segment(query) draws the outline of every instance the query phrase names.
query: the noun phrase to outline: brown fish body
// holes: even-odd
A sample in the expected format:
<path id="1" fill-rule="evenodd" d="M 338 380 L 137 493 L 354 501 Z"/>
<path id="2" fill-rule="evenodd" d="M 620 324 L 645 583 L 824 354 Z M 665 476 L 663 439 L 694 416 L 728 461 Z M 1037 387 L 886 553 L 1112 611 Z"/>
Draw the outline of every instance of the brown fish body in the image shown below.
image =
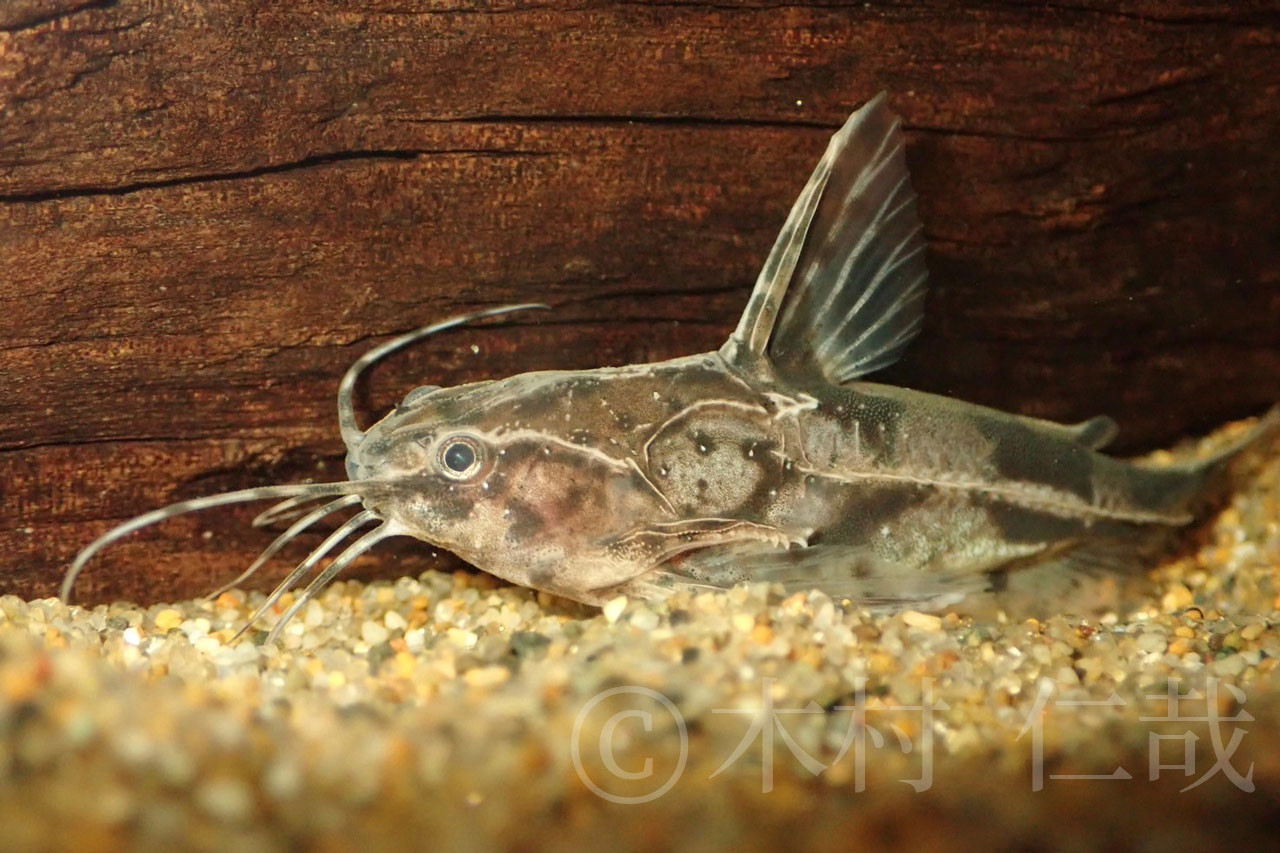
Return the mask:
<path id="1" fill-rule="evenodd" d="M 264 516 L 280 515 L 321 497 L 331 500 L 288 528 L 237 581 L 244 580 L 287 542 L 325 515 L 364 505 L 266 598 L 261 614 L 361 525 L 380 524 L 343 548 L 292 604 L 274 632 L 345 566 L 387 536 L 408 535 L 451 550 L 485 571 L 519 584 L 598 604 L 620 593 L 652 597 L 680 585 L 722 587 L 741 581 L 771 581 L 792 588 L 816 588 L 873 605 L 935 607 L 1001 584 L 1013 571 L 1043 587 L 1059 568 L 1109 568 L 1131 562 L 1191 518 L 1204 492 L 1236 451 L 1280 429 L 1280 409 L 1235 447 L 1196 465 L 1161 469 L 1125 462 L 1099 452 L 1116 430 L 1105 416 L 1072 426 L 1012 415 L 946 398 L 869 382 L 864 377 L 896 360 L 921 326 L 926 279 L 923 241 L 904 160 L 899 123 L 879 96 L 854 114 L 833 138 L 786 220 L 733 334 L 720 350 L 659 363 L 571 372 L 537 372 L 452 388 L 420 387 L 366 433 L 357 427 L 351 392 L 360 370 L 403 345 L 466 321 L 531 306 L 509 306 L 443 322 L 382 345 L 352 365 L 339 387 L 339 424 L 348 449 L 348 483 L 266 487 L 175 504 L 121 525 L 80 552 L 64 580 L 63 597 L 93 552 L 140 527 L 191 510 L 268 497 L 288 498 Z"/>
<path id="2" fill-rule="evenodd" d="M 933 395 L 864 382 L 787 381 L 762 360 L 743 370 L 715 352 L 660 363 L 576 372 L 539 372 L 432 393 L 391 415 L 372 430 L 363 452 L 402 467 L 422 466 L 415 454 L 429 455 L 445 437 L 469 436 L 493 459 L 486 476 L 445 486 L 445 496 L 425 483 L 418 499 L 365 503 L 381 515 L 453 550 L 486 571 L 523 584 L 596 603 L 621 592 L 649 596 L 683 582 L 717 587 L 748 580 L 770 580 L 794 587 L 816 586 L 869 601 L 933 604 L 986 583 L 992 570 L 1110 541 L 1123 547 L 1189 520 L 1183 503 L 1195 491 L 1193 473 L 1145 468 L 1101 455 L 1085 442 L 1097 431 L 1037 421 Z"/>
<path id="3" fill-rule="evenodd" d="M 648 597 L 683 583 L 719 587 L 742 581 L 771 581 L 888 605 L 935 606 L 998 583 L 1008 570 L 1052 564 L 1109 566 L 1129 560 L 1191 518 L 1191 503 L 1227 454 L 1197 467 L 1161 470 L 1124 462 L 1097 452 L 1116 431 L 1107 417 L 1069 426 L 1012 415 L 934 395 L 867 382 L 863 377 L 895 360 L 920 327 L 925 286 L 924 246 L 904 162 L 899 125 L 877 97 L 837 132 L 787 219 L 733 335 L 719 351 L 660 363 L 584 371 L 532 373 L 459 388 L 424 391 L 372 429 L 350 456 L 353 477 L 416 479 L 414 487 L 364 504 L 399 530 L 451 549 L 483 570 L 512 581 L 592 603 L 623 593 Z"/>

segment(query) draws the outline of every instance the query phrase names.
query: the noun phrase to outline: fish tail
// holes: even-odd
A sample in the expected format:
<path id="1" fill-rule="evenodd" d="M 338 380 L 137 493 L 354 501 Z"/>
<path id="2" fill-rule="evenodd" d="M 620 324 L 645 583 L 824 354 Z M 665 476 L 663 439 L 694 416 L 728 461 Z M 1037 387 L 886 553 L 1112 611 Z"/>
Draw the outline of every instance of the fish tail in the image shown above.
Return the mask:
<path id="1" fill-rule="evenodd" d="M 1191 545 L 1176 520 L 1168 524 L 1141 525 L 1123 524 L 1110 526 L 1105 536 L 1085 537 L 1061 549 L 1029 558 L 1024 564 L 1007 566 L 988 574 L 988 593 L 970 596 L 962 609 L 971 615 L 985 614 L 990 607 L 1024 615 L 1048 615 L 1065 612 L 1097 613 L 1120 606 L 1136 592 L 1133 583 L 1140 583 L 1141 573 L 1135 570 L 1151 566 L 1153 561 Z M 1173 465 L 1136 464 L 1127 483 L 1137 504 L 1184 523 L 1207 517 L 1269 454 L 1280 437 L 1280 406 L 1275 406 L 1239 437 L 1205 458 Z"/>
<path id="2" fill-rule="evenodd" d="M 1266 413 L 1243 435 L 1205 458 L 1175 466 L 1186 474 L 1190 489 L 1183 506 L 1193 515 L 1197 515 L 1218 504 L 1245 478 L 1251 475 L 1270 454 L 1280 439 L 1280 405 L 1275 405 Z"/>
<path id="3" fill-rule="evenodd" d="M 1177 528 L 1205 517 L 1225 502 L 1233 491 L 1255 471 L 1275 446 L 1280 435 L 1280 406 L 1275 406 L 1241 434 L 1204 457 L 1171 464 L 1137 461 L 1130 463 L 1122 476 L 1129 502 L 1163 521 L 1153 527 Z"/>

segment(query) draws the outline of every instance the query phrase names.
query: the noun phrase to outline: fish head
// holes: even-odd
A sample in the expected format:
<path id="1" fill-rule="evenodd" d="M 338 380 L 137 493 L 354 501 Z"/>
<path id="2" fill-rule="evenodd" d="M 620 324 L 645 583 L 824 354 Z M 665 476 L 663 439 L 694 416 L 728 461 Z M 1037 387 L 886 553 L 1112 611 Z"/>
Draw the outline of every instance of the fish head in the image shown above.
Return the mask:
<path id="1" fill-rule="evenodd" d="M 605 389 L 586 374 L 534 373 L 449 388 L 424 387 L 411 392 L 396 409 L 370 428 L 348 455 L 347 466 L 352 479 L 376 481 L 387 485 L 371 492 L 364 503 L 404 533 L 449 550 L 483 570 L 511 582 L 590 602 L 599 600 L 607 591 L 650 569 L 662 554 L 637 544 L 635 531 L 670 518 L 665 499 L 627 452 L 607 452 L 599 444 L 618 443 L 603 421 L 605 407 L 586 398 Z"/>

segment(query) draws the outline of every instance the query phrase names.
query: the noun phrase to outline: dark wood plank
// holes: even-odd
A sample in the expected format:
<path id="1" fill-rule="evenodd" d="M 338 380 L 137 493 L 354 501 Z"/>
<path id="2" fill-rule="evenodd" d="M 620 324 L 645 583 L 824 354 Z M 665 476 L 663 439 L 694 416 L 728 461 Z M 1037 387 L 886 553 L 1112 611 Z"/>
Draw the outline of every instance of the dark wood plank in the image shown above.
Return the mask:
<path id="1" fill-rule="evenodd" d="M 130 0 L 12 0 L 0 9 L 0 495 L 6 591 L 48 595 L 73 550 L 111 522 L 163 502 L 219 489 L 341 472 L 332 396 L 344 365 L 380 337 L 480 305 L 543 298 L 557 312 L 446 337 L 376 371 L 364 402 L 371 417 L 414 384 L 454 382 L 537 367 L 581 367 L 663 358 L 715 347 L 732 326 L 775 231 L 831 131 L 851 109 L 883 87 L 904 117 L 935 278 L 926 333 L 885 379 L 1041 416 L 1074 419 L 1105 411 L 1122 421 L 1124 448 L 1148 447 L 1280 400 L 1280 5 L 1274 2 L 878 3 L 301 2 L 274 6 L 239 0 L 154 4 Z M 107 556 L 86 579 L 87 596 L 168 597 L 205 591 L 267 540 L 238 527 L 249 514 L 228 512 L 166 526 Z"/>

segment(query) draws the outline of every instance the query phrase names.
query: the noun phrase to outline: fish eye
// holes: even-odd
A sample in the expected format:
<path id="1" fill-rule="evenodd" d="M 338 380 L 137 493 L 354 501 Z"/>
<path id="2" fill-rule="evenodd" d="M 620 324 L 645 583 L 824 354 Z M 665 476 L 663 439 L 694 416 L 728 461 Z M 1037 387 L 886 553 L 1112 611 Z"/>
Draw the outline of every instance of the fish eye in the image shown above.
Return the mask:
<path id="1" fill-rule="evenodd" d="M 438 456 L 442 472 L 452 479 L 465 479 L 475 474 L 480 468 L 483 462 L 483 449 L 477 440 L 466 436 L 453 436 L 441 442 Z"/>

